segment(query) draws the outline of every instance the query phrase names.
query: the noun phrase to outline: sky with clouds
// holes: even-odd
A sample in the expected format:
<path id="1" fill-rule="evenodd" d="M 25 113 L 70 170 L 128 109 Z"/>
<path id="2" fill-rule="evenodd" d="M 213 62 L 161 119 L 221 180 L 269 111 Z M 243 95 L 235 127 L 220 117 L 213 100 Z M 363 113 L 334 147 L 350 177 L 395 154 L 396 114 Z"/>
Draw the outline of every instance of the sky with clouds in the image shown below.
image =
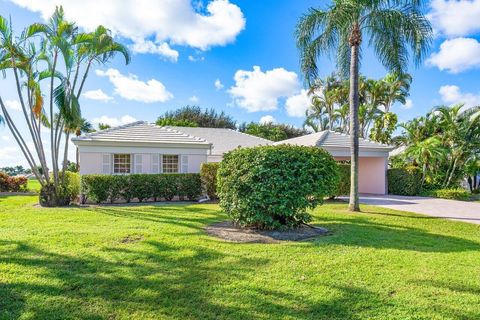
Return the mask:
<path id="1" fill-rule="evenodd" d="M 298 55 L 293 34 L 297 19 L 311 7 L 325 7 L 329 1 L 307 0 L 298 1 L 284 0 L 264 0 L 260 1 L 242 0 L 88 0 L 0 0 L 0 15 L 11 17 L 15 30 L 20 31 L 30 23 L 47 19 L 57 5 L 63 5 L 67 18 L 88 32 L 101 24 L 112 30 L 118 40 L 129 47 L 133 54 L 132 64 L 125 66 L 120 55 L 107 66 L 98 66 L 90 73 L 81 101 L 83 116 L 96 125 L 100 123 L 119 125 L 137 120 L 153 121 L 162 113 L 189 104 L 195 104 L 224 111 L 239 121 L 280 122 L 301 126 L 308 103 L 307 96 L 299 70 Z M 480 0 L 434 0 L 426 3 L 425 10 L 435 29 L 435 40 L 428 57 L 421 66 L 409 68 L 413 78 L 411 94 L 406 104 L 393 107 L 402 121 L 424 114 L 435 105 L 463 102 L 469 105 L 480 104 Z M 0 166 L 26 164 L 7 127 L 0 127 Z M 0 80 L 0 94 L 16 120 L 21 120 L 20 108 L 11 80 Z M 386 72 L 367 48 L 360 72 L 369 77 L 382 78 Z M 319 64 L 322 77 L 333 72 L 334 63 L 323 57 Z M 70 148 L 70 158 L 74 160 L 74 148 Z"/>

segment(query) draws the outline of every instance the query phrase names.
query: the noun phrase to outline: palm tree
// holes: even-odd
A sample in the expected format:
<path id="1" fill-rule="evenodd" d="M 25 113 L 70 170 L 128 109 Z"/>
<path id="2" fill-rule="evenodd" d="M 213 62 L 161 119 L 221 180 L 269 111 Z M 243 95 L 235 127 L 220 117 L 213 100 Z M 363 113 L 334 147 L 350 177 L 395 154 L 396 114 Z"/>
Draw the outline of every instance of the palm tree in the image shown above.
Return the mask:
<path id="1" fill-rule="evenodd" d="M 75 122 L 68 126 L 65 130 L 68 130 L 70 134 L 73 133 L 77 137 L 78 137 L 84 133 L 87 133 L 95 131 L 94 130 L 93 126 L 87 119 L 83 118 L 79 118 L 78 121 Z M 77 145 L 76 150 L 76 168 L 78 172 L 79 170 L 79 150 Z"/>
<path id="2" fill-rule="evenodd" d="M 359 0 L 355 1 L 347 0 L 336 0 L 325 10 L 313 8 L 299 20 L 296 30 L 297 45 L 300 51 L 301 68 L 308 86 L 318 77 L 318 71 L 317 60 L 319 56 L 328 53 L 336 53 L 337 67 L 340 73 L 350 77 L 350 94 L 349 98 L 350 112 L 351 160 L 351 186 L 349 210 L 359 212 L 358 179 L 359 129 L 358 119 L 359 97 L 359 64 L 361 53 L 360 47 L 364 38 L 369 40 L 364 42 L 371 46 L 381 62 L 388 70 L 402 74 L 408 66 L 410 49 L 417 64 L 425 57 L 432 39 L 432 27 L 423 13 L 417 0 Z"/>
<path id="3" fill-rule="evenodd" d="M 406 151 L 407 156 L 413 158 L 416 162 L 422 166 L 422 175 L 421 186 L 423 187 L 426 177 L 428 168 L 436 162 L 441 160 L 446 154 L 446 150 L 443 146 L 440 138 L 436 136 L 425 139 L 422 141 L 410 146 Z"/>
<path id="4" fill-rule="evenodd" d="M 392 106 L 395 102 L 399 102 L 403 104 L 406 104 L 406 99 L 409 95 L 410 86 L 412 81 L 412 76 L 406 73 L 401 74 L 395 73 L 388 73 L 383 80 L 386 90 L 384 102 L 385 112 L 389 112 Z"/>

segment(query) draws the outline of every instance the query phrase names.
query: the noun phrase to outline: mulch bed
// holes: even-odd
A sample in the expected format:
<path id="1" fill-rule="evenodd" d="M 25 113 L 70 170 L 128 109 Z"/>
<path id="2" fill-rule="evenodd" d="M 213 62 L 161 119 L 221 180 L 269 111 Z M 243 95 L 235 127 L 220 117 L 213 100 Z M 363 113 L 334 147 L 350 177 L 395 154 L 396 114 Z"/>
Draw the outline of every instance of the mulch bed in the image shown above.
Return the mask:
<path id="1" fill-rule="evenodd" d="M 328 230 L 320 227 L 305 225 L 293 230 L 280 231 L 272 230 L 260 230 L 252 228 L 243 228 L 236 225 L 229 221 L 225 221 L 221 222 L 217 222 L 205 227 L 205 231 L 211 236 L 223 239 L 228 241 L 242 243 L 278 243 L 282 241 L 299 241 L 311 239 L 315 237 L 322 236 L 329 234 Z"/>

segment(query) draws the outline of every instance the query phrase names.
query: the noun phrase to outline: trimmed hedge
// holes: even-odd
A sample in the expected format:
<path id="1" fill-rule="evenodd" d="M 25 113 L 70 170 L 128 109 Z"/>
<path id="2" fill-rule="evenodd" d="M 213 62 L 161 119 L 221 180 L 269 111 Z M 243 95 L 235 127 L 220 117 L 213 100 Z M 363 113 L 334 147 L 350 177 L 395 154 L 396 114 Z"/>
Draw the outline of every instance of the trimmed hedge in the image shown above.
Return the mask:
<path id="1" fill-rule="evenodd" d="M 162 199 L 170 201 L 176 196 L 181 200 L 187 199 L 194 200 L 203 193 L 199 174 L 192 174 L 141 174 L 119 175 L 107 175 L 97 174 L 83 175 L 81 181 L 82 202 L 86 202 L 89 199 L 97 203 L 114 202 L 119 200 L 129 202 L 136 199 L 140 202 L 150 199 L 158 200 Z"/>
<path id="2" fill-rule="evenodd" d="M 441 189 L 428 191 L 426 194 L 427 196 L 431 196 L 439 198 L 457 200 L 468 200 L 469 198 L 469 194 L 466 189 L 460 188 L 452 188 L 450 189 Z"/>
<path id="3" fill-rule="evenodd" d="M 200 171 L 201 180 L 204 193 L 208 195 L 209 198 L 213 200 L 218 199 L 217 192 L 217 172 L 219 167 L 219 163 L 202 163 Z"/>
<path id="4" fill-rule="evenodd" d="M 336 193 L 332 196 L 347 196 L 350 194 L 351 176 L 351 169 L 350 164 L 339 164 L 337 163 L 339 175 L 339 180 L 337 186 Z"/>
<path id="5" fill-rule="evenodd" d="M 410 166 L 412 167 L 398 168 L 392 168 L 387 171 L 388 186 L 388 190 L 389 194 L 397 195 L 401 195 L 412 196 L 419 195 L 421 191 L 421 183 L 422 175 L 421 170 L 417 167 Z"/>
<path id="6" fill-rule="evenodd" d="M 26 177 L 22 176 L 10 176 L 4 172 L 0 172 L 0 192 L 22 192 L 27 191 L 27 188 L 28 180 Z"/>
<path id="7" fill-rule="evenodd" d="M 310 221 L 312 217 L 307 213 L 307 209 L 312 209 L 323 202 L 324 198 L 333 194 L 337 188 L 338 180 L 338 169 L 335 161 L 329 153 L 319 148 L 287 145 L 279 145 L 237 149 L 225 154 L 218 171 L 218 186 L 217 190 L 221 207 L 238 225 L 266 229 L 278 229 L 293 228 Z"/>

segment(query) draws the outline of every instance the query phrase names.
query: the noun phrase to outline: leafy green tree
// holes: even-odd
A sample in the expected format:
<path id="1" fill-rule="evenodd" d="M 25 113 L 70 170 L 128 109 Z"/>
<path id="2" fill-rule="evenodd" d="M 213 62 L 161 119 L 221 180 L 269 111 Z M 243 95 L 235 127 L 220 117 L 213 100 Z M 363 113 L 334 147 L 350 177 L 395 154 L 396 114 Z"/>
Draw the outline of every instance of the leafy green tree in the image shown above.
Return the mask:
<path id="1" fill-rule="evenodd" d="M 111 126 L 107 124 L 103 123 L 98 123 L 98 130 L 105 130 L 111 128 Z"/>
<path id="2" fill-rule="evenodd" d="M 40 204 L 52 206 L 63 203 L 63 199 L 69 140 L 70 135 L 81 117 L 81 112 L 79 100 L 91 66 L 107 64 L 118 52 L 124 56 L 126 64 L 131 60 L 127 48 L 116 42 L 106 28 L 100 26 L 90 33 L 80 33 L 74 23 L 66 21 L 62 7 L 58 7 L 47 23 L 35 23 L 29 26 L 17 37 L 11 28 L 11 22 L 0 16 L 0 68 L 15 85 L 25 123 L 12 119 L 0 96 L 0 105 L 5 121 L 41 186 Z M 47 167 L 47 159 L 42 135 L 43 127 L 49 129 L 51 170 Z M 28 129 L 28 136 L 22 135 L 18 129 L 20 125 Z M 61 161 L 60 150 L 62 143 L 64 148 L 63 161 Z M 26 141 L 32 140 L 33 148 L 29 148 Z M 40 84 L 46 81 L 45 87 Z M 46 87 L 46 92 L 41 90 Z"/>
<path id="3" fill-rule="evenodd" d="M 286 124 L 268 123 L 259 123 L 251 122 L 247 124 L 243 123 L 239 128 L 239 131 L 242 132 L 269 140 L 274 141 L 279 141 L 283 140 L 297 137 L 305 135 L 311 133 L 305 129 L 297 128 L 291 125 Z"/>
<path id="4" fill-rule="evenodd" d="M 403 74 L 409 62 L 409 53 L 413 54 L 415 62 L 420 63 L 428 51 L 432 38 L 432 29 L 428 20 L 422 12 L 419 1 L 400 0 L 396 1 L 384 0 L 336 0 L 324 10 L 312 8 L 308 13 L 301 17 L 296 29 L 297 45 L 300 51 L 301 70 L 309 87 L 318 76 L 317 58 L 321 55 L 334 52 L 336 56 L 337 67 L 341 75 L 350 75 L 350 95 L 349 99 L 350 111 L 351 159 L 351 187 L 349 209 L 353 211 L 359 211 L 358 180 L 359 124 L 359 64 L 361 56 L 361 44 L 365 43 L 371 46 L 382 64 L 389 70 L 398 74 Z"/>
<path id="5" fill-rule="evenodd" d="M 157 125 L 165 125 L 165 123 L 174 123 L 187 124 L 188 127 L 194 126 L 199 127 L 222 128 L 236 129 L 236 121 L 231 117 L 225 114 L 223 111 L 219 113 L 212 108 L 203 110 L 198 106 L 185 106 L 185 107 L 172 111 L 168 111 L 156 120 Z"/>
<path id="6" fill-rule="evenodd" d="M 419 164 L 421 164 L 422 170 L 422 177 L 421 184 L 423 187 L 427 174 L 428 168 L 438 161 L 445 157 L 446 150 L 443 146 L 440 138 L 434 136 L 410 146 L 406 151 L 406 154 L 411 157 Z"/>
<path id="7" fill-rule="evenodd" d="M 190 127 L 198 127 L 197 123 L 194 122 L 190 120 L 177 119 L 173 118 L 161 118 L 163 119 L 158 119 L 156 122 L 157 125 L 162 126 L 171 126 Z"/>

